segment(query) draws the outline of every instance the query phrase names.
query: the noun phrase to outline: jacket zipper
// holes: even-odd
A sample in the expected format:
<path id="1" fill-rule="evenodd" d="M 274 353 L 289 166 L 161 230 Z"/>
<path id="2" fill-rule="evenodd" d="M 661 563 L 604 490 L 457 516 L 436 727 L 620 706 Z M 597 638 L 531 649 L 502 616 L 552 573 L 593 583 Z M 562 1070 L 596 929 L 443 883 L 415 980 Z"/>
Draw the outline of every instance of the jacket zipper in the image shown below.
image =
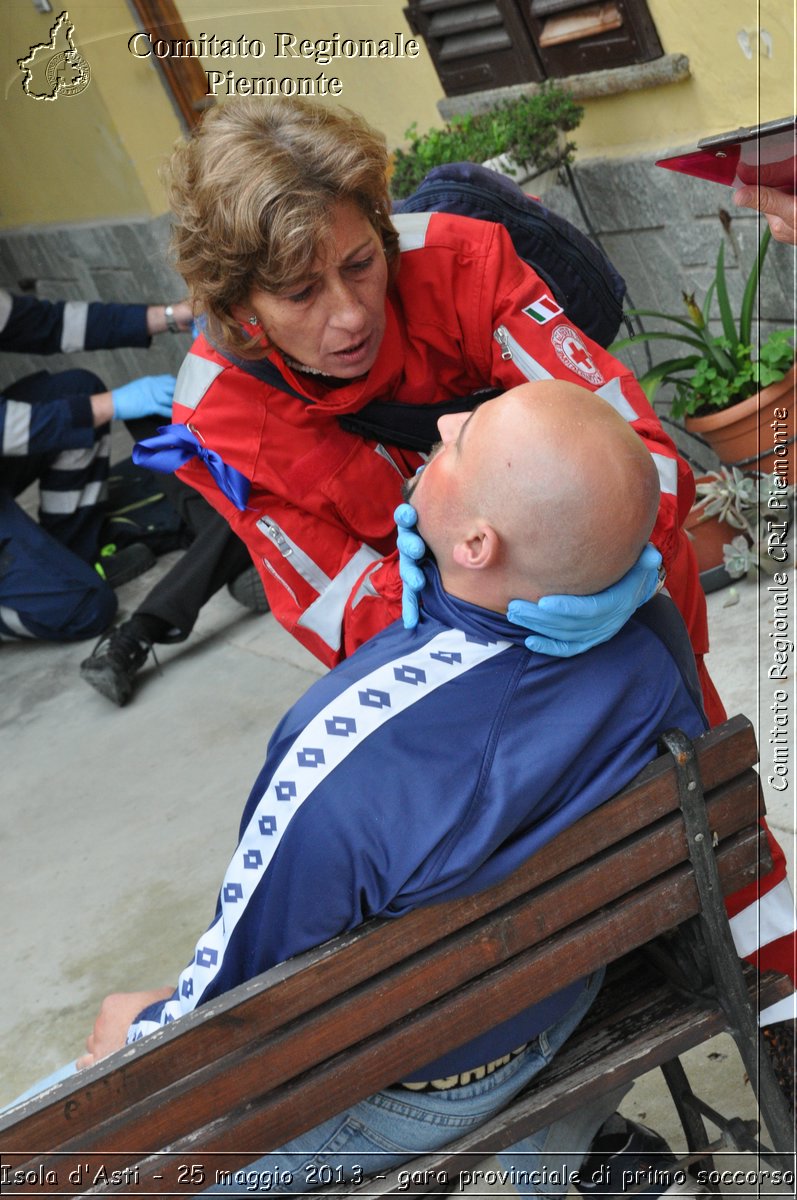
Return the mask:
<path id="1" fill-rule="evenodd" d="M 493 336 L 501 348 L 501 358 L 506 361 L 513 361 L 524 376 L 530 380 L 542 380 L 554 378 L 551 374 L 524 349 L 508 331 L 503 324 L 495 330 Z"/>
<path id="2" fill-rule="evenodd" d="M 374 448 L 377 455 L 383 458 L 399 475 L 402 481 L 406 481 L 406 477 L 389 452 L 382 443 L 377 443 Z"/>
<path id="3" fill-rule="evenodd" d="M 256 526 L 272 543 L 285 559 L 289 559 L 297 573 L 319 594 L 323 593 L 329 585 L 330 579 L 305 551 L 289 538 L 279 526 L 267 515 L 257 521 Z"/>

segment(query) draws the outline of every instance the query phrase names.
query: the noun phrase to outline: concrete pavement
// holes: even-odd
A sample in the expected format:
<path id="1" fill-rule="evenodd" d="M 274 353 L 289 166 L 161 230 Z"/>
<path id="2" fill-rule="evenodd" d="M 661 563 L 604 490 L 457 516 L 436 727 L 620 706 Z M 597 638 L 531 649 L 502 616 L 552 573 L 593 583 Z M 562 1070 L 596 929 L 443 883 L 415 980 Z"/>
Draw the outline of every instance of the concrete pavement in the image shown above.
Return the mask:
<path id="1" fill-rule="evenodd" d="M 77 667 L 92 645 L 1 644 L 0 649 L 3 867 L 0 894 L 5 919 L 0 1017 L 0 1105 L 38 1078 L 80 1052 L 100 1002 L 107 992 L 153 987 L 173 981 L 212 915 L 217 887 L 235 844 L 241 807 L 263 760 L 269 735 L 280 715 L 324 669 L 270 617 L 249 615 L 224 591 L 207 604 L 189 641 L 158 650 L 162 673 L 149 664 L 131 705 L 120 711 L 80 680 Z M 794 694 L 793 655 L 785 681 L 767 678 L 773 652 L 773 600 L 766 584 L 746 581 L 708 597 L 713 648 L 709 664 L 729 712 L 743 711 L 758 725 L 764 775 L 771 773 L 770 706 L 775 686 Z M 721 1107 L 733 1102 L 744 1116 L 754 1115 L 754 1102 L 729 1038 L 720 1038 L 690 1056 L 703 1084 Z M 636 1085 L 623 1107 L 681 1146 L 684 1141 L 660 1077 L 656 1071 Z M 794 765 L 791 761 L 786 792 L 766 787 L 771 820 L 794 868 Z M 129 614 L 173 556 L 165 556 L 152 571 L 120 589 L 121 608 Z"/>

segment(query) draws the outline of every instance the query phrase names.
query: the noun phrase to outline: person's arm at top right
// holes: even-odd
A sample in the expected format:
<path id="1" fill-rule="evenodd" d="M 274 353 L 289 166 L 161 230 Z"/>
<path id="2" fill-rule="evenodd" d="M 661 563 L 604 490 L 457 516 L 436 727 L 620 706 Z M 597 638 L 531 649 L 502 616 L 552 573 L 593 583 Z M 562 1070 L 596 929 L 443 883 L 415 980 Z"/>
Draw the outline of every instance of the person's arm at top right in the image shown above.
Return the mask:
<path id="1" fill-rule="evenodd" d="M 732 201 L 736 207 L 746 207 L 765 214 L 774 239 L 785 244 L 797 245 L 797 196 L 789 195 L 770 187 L 747 185 L 735 191 Z"/>

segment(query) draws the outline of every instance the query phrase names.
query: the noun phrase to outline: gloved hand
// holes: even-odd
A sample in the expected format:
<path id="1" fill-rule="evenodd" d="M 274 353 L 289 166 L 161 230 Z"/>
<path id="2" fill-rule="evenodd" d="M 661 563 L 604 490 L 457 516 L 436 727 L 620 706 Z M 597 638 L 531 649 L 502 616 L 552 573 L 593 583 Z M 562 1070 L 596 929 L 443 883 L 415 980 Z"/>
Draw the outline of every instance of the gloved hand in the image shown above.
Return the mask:
<path id="1" fill-rule="evenodd" d="M 542 597 L 538 603 L 516 600 L 510 602 L 507 612 L 509 621 L 534 631 L 524 642 L 530 650 L 556 657 L 572 657 L 610 639 L 626 622 L 635 610 L 654 595 L 664 580 L 660 572 L 661 554 L 649 542 L 635 564 L 617 583 L 596 594 L 588 596 L 550 595 Z"/>
<path id="2" fill-rule="evenodd" d="M 402 503 L 395 510 L 394 519 L 398 527 L 399 570 L 403 585 L 402 592 L 402 615 L 404 627 L 411 630 L 417 626 L 419 618 L 419 607 L 418 594 L 426 584 L 426 578 L 422 568 L 417 565 L 427 552 L 426 544 L 415 528 L 417 521 L 416 509 L 410 503 Z"/>
<path id="3" fill-rule="evenodd" d="M 113 416 L 118 419 L 129 420 L 152 415 L 171 417 L 172 402 L 176 380 L 174 376 L 167 374 L 140 378 L 112 391 Z"/>

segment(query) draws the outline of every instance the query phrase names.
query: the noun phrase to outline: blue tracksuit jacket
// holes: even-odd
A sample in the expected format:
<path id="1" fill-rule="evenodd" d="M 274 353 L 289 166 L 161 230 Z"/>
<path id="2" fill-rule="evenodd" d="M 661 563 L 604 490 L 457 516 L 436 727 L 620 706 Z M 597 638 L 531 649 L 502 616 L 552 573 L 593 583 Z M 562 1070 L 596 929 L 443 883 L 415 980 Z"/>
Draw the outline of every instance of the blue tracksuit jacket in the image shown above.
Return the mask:
<path id="1" fill-rule="evenodd" d="M 663 597 L 650 602 L 613 640 L 575 658 L 561 659 L 528 652 L 523 631 L 500 615 L 446 595 L 434 568 L 429 568 L 421 621 L 414 632 L 395 622 L 310 688 L 278 725 L 241 820 L 240 841 L 222 885 L 214 922 L 200 940 L 171 1000 L 149 1007 L 130 1028 L 130 1042 L 283 960 L 376 916 L 393 917 L 430 902 L 476 892 L 500 880 L 564 828 L 617 792 L 657 753 L 657 735 L 676 725 L 693 737 L 705 729 L 688 637 L 672 603 Z M 577 984 L 419 1071 L 416 1079 L 438 1078 L 492 1060 L 531 1038 L 570 1006 L 581 985 Z"/>

